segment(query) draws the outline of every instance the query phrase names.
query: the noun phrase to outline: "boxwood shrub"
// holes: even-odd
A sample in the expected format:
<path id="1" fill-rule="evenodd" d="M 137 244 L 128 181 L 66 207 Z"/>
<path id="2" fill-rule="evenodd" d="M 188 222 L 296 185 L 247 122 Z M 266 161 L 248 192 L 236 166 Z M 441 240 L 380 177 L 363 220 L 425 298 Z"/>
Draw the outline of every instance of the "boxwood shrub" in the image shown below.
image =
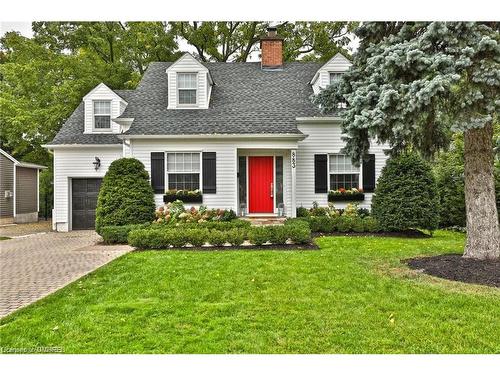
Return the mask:
<path id="1" fill-rule="evenodd" d="M 306 222 L 294 222 L 283 226 L 279 225 L 273 226 L 257 226 L 249 228 L 233 228 L 229 230 L 219 230 L 215 229 L 209 230 L 205 228 L 191 228 L 187 229 L 164 226 L 152 226 L 148 228 L 141 228 L 131 230 L 128 235 L 128 243 L 132 246 L 139 249 L 166 249 L 170 247 L 178 248 L 183 247 L 189 244 L 196 247 L 200 247 L 207 242 L 213 246 L 223 246 L 228 243 L 234 246 L 240 246 L 247 239 L 254 245 L 260 246 L 268 242 L 275 244 L 285 244 L 289 238 L 295 243 L 300 244 L 309 243 L 311 238 L 311 230 Z"/>
<path id="2" fill-rule="evenodd" d="M 100 231 L 104 243 L 109 244 L 126 244 L 128 239 L 128 235 L 130 231 L 137 229 L 141 229 L 146 228 L 152 225 L 145 223 L 147 224 L 136 224 L 117 226 L 108 226 L 102 227 Z"/>
<path id="3" fill-rule="evenodd" d="M 96 229 L 97 233 L 101 234 L 101 229 L 105 226 L 113 226 L 133 224 L 149 223 L 153 221 L 155 217 L 155 210 L 154 193 L 149 181 L 149 176 L 142 163 L 138 160 L 134 158 L 121 158 L 112 162 L 103 180 L 98 197 L 96 211 Z"/>

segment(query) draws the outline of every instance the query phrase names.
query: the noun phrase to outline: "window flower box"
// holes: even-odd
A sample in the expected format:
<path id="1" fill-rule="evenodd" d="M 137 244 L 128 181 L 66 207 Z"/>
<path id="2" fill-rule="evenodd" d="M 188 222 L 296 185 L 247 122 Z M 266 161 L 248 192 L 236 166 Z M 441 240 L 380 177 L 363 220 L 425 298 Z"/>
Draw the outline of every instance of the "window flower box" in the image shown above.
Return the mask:
<path id="1" fill-rule="evenodd" d="M 337 190 L 330 190 L 328 193 L 328 201 L 331 202 L 354 201 L 363 201 L 365 198 L 365 196 L 362 189 L 355 189 L 357 188 L 347 189 L 341 188 Z"/>
<path id="2" fill-rule="evenodd" d="M 164 204 L 165 203 L 173 202 L 179 200 L 185 203 L 203 203 L 203 196 L 200 190 L 196 190 L 192 191 L 188 190 L 168 190 L 163 197 Z"/>

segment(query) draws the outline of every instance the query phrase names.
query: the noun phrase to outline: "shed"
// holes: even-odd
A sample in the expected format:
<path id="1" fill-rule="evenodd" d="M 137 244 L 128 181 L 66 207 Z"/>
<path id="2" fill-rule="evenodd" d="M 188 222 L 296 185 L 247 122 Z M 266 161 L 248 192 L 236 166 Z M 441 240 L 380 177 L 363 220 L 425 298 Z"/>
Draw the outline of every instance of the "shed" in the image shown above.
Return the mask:
<path id="1" fill-rule="evenodd" d="M 47 167 L 31 163 L 22 162 L 17 160 L 0 148 L 0 223 L 25 223 L 38 221 L 39 201 L 39 171 Z"/>

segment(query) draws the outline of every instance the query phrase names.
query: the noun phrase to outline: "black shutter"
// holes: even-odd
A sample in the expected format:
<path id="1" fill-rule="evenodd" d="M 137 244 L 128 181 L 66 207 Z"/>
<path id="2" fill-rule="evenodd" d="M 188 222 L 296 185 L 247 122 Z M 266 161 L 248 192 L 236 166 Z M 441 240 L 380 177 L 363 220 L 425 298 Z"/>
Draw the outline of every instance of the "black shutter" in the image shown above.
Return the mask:
<path id="1" fill-rule="evenodd" d="M 165 194 L 165 187 L 164 183 L 165 179 L 165 152 L 151 152 L 151 184 L 155 193 L 158 194 Z"/>
<path id="2" fill-rule="evenodd" d="M 216 152 L 202 152 L 202 171 L 203 185 L 202 190 L 203 194 L 216 194 Z"/>
<path id="3" fill-rule="evenodd" d="M 315 188 L 315 193 L 327 193 L 328 189 L 327 183 L 328 179 L 327 172 L 327 154 L 315 154 L 314 157 L 314 170 L 315 182 L 314 180 Z"/>
<path id="4" fill-rule="evenodd" d="M 375 188 L 375 154 L 368 154 L 366 160 L 364 159 L 362 164 L 363 182 L 363 190 L 366 192 L 373 192 Z"/>

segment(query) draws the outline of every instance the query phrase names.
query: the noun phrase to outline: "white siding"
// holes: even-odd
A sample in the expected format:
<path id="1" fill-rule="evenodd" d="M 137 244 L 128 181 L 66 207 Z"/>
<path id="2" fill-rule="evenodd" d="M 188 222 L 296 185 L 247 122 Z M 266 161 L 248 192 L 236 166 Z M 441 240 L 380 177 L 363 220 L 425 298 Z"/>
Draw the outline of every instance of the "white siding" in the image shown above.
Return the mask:
<path id="1" fill-rule="evenodd" d="M 306 139 L 300 142 L 297 152 L 297 188 L 296 193 L 297 207 L 303 206 L 308 208 L 312 207 L 313 201 L 317 201 L 320 206 L 328 206 L 327 193 L 319 194 L 314 193 L 314 154 L 330 154 L 339 153 L 343 147 L 344 143 L 341 138 L 341 132 L 340 123 L 318 124 L 310 123 L 298 125 L 299 130 L 305 134 L 309 135 Z M 378 178 L 387 158 L 383 151 L 387 146 L 372 142 L 369 153 L 375 154 L 375 170 L 376 180 Z M 370 208 L 371 204 L 372 193 L 366 193 L 364 202 L 359 202 L 362 207 Z M 335 206 L 340 208 L 345 207 L 346 203 L 335 203 Z"/>
<path id="2" fill-rule="evenodd" d="M 215 139 L 208 142 L 204 140 L 173 139 L 169 140 L 137 140 L 132 141 L 131 154 L 145 164 L 147 172 L 151 174 L 150 156 L 151 152 L 187 151 L 216 152 L 217 174 L 217 194 L 205 194 L 203 198 L 204 204 L 211 208 L 220 208 L 237 210 L 237 155 L 250 154 L 267 154 L 271 155 L 280 154 L 282 150 L 297 147 L 296 141 L 258 140 L 233 140 Z M 289 151 L 284 160 L 284 177 L 286 185 L 291 187 L 291 178 L 289 170 Z M 291 198 L 291 191 L 285 188 L 285 205 L 290 208 Z M 161 194 L 155 194 L 155 200 L 157 205 L 163 204 Z"/>
<path id="3" fill-rule="evenodd" d="M 327 87 L 330 83 L 330 72 L 343 72 L 347 71 L 352 64 L 349 60 L 339 53 L 338 53 L 324 65 L 318 70 L 319 77 L 312 86 L 315 94 L 319 92 L 321 88 Z"/>
<path id="4" fill-rule="evenodd" d="M 115 93 L 104 84 L 100 84 L 83 98 L 84 104 L 84 114 L 85 118 L 84 125 L 84 133 L 104 133 L 108 132 L 116 133 L 120 133 L 120 126 L 117 122 L 111 121 L 111 130 L 93 130 L 93 124 L 94 120 L 93 115 L 93 101 L 98 100 L 111 100 L 111 119 L 119 117 L 122 114 L 126 107 L 126 103 Z"/>
<path id="5" fill-rule="evenodd" d="M 71 193 L 70 188 L 71 186 L 70 179 L 78 177 L 95 178 L 103 177 L 108 169 L 111 162 L 122 156 L 122 147 L 108 147 L 98 147 L 86 148 L 82 147 L 62 149 L 55 149 L 53 154 L 54 166 L 54 227 L 59 231 L 67 231 L 71 229 L 70 195 Z M 93 164 L 96 156 L 100 158 L 101 162 L 101 168 L 96 171 Z"/>
<path id="6" fill-rule="evenodd" d="M 165 74 L 168 74 L 168 109 L 185 108 L 194 108 L 186 106 L 178 107 L 177 102 L 177 74 L 182 72 L 187 73 L 198 73 L 197 102 L 195 108 L 209 108 L 208 98 L 209 88 L 210 84 L 208 80 L 208 69 L 198 62 L 195 58 L 188 54 L 185 54 L 172 65 L 167 70 Z"/>

